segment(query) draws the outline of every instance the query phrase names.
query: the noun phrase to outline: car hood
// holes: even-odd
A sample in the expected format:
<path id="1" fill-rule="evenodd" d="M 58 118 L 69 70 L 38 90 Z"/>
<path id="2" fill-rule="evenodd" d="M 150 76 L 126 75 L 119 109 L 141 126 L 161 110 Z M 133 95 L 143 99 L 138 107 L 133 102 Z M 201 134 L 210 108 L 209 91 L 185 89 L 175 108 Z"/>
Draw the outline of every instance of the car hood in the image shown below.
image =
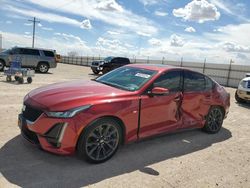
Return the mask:
<path id="1" fill-rule="evenodd" d="M 91 105 L 104 102 L 114 98 L 130 95 L 133 93 L 131 92 L 122 90 L 93 81 L 85 81 L 79 80 L 81 81 L 75 81 L 67 82 L 52 84 L 47 86 L 41 87 L 30 92 L 25 98 L 24 103 L 32 105 L 45 110 L 54 111 L 63 111 L 77 107 L 85 105 Z"/>

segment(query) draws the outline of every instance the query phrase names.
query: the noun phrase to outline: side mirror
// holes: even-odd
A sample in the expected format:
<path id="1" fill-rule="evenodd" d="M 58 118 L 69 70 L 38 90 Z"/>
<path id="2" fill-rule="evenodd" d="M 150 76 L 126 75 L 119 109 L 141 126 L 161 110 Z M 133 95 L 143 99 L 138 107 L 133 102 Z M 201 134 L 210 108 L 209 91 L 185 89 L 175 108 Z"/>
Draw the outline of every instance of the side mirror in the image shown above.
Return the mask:
<path id="1" fill-rule="evenodd" d="M 168 94 L 169 93 L 169 89 L 160 87 L 154 87 L 151 91 L 150 93 L 154 95 L 161 95 Z"/>

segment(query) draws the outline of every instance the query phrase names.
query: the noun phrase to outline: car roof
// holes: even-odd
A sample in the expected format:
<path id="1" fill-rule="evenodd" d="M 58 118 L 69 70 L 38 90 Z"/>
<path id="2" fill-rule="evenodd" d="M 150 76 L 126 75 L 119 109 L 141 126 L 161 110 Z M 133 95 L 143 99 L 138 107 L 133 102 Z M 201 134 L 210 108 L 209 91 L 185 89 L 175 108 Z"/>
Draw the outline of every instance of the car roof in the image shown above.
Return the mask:
<path id="1" fill-rule="evenodd" d="M 182 67 L 178 67 L 169 65 L 155 64 L 129 64 L 131 65 L 126 65 L 128 66 L 140 68 L 152 70 L 159 71 L 161 72 L 173 69 L 177 69 L 184 70 L 182 69 L 186 70 L 190 70 Z"/>
<path id="2" fill-rule="evenodd" d="M 28 49 L 41 50 L 49 51 L 56 52 L 56 50 L 50 49 L 38 48 L 26 47 L 22 47 L 16 46 L 12 48 L 21 48 Z"/>

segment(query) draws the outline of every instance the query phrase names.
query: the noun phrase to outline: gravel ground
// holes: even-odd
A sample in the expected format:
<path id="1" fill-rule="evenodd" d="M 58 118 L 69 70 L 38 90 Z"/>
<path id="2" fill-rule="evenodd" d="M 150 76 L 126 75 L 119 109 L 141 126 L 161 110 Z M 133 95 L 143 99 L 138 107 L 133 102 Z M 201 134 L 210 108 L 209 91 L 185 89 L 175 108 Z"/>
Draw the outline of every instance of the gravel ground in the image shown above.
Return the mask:
<path id="1" fill-rule="evenodd" d="M 78 79 L 89 79 L 94 77 L 90 72 L 90 68 L 86 67 L 59 64 L 57 68 L 52 70 L 47 74 L 36 74 L 32 84 L 27 84 L 19 85 L 14 82 L 10 83 L 5 82 L 5 77 L 0 75 L 0 153 L 0 187 L 13 187 L 17 186 L 24 187 L 80 187 L 84 186 L 93 187 L 155 187 L 226 187 L 250 187 L 250 104 L 242 106 L 236 103 L 233 96 L 236 89 L 230 88 L 226 88 L 231 94 L 231 106 L 229 116 L 224 122 L 222 130 L 217 134 L 213 135 L 209 135 L 197 130 L 192 130 L 179 133 L 166 135 L 152 139 L 131 144 L 122 147 L 113 158 L 105 163 L 96 165 L 89 164 L 81 160 L 74 156 L 58 156 L 40 150 L 31 145 L 21 138 L 19 129 L 17 126 L 17 116 L 22 106 L 22 102 L 24 95 L 33 89 L 50 83 Z"/>

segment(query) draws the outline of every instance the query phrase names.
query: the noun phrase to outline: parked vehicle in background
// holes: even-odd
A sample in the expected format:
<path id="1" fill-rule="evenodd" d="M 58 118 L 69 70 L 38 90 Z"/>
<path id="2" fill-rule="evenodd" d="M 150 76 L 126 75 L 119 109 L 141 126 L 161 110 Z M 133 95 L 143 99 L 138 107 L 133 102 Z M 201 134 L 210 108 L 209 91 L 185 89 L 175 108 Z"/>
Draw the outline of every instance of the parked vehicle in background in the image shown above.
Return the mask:
<path id="1" fill-rule="evenodd" d="M 62 59 L 60 54 L 56 54 L 56 62 L 59 63 L 60 63 Z"/>
<path id="2" fill-rule="evenodd" d="M 130 60 L 128 58 L 122 57 L 113 57 L 109 56 L 111 57 L 107 57 L 103 60 L 97 60 L 92 62 L 91 67 L 92 70 L 94 74 L 99 74 L 99 72 L 102 72 L 104 74 L 119 67 L 129 64 L 130 64 Z"/>
<path id="3" fill-rule="evenodd" d="M 10 67 L 10 62 L 18 56 L 22 61 L 22 67 L 32 68 L 42 73 L 47 73 L 50 68 L 55 68 L 57 65 L 56 61 L 55 50 L 32 48 L 14 47 L 14 48 L 6 50 L 0 53 L 0 71 L 2 71 L 6 65 L 6 67 Z"/>
<path id="4" fill-rule="evenodd" d="M 137 64 L 131 64 L 114 70 L 92 81 L 87 81 L 81 80 L 54 84 L 35 89 L 25 96 L 23 104 L 22 112 L 19 116 L 19 126 L 24 137 L 31 142 L 40 146 L 45 150 L 53 153 L 62 154 L 71 154 L 76 151 L 82 158 L 95 163 L 104 162 L 113 156 L 117 150 L 120 144 L 124 144 L 163 133 L 171 132 L 182 129 L 195 128 L 199 128 L 208 133 L 217 133 L 221 129 L 223 121 L 226 117 L 229 111 L 230 101 L 230 96 L 222 86 L 203 74 L 182 68 L 163 65 Z"/>
<path id="5" fill-rule="evenodd" d="M 237 89 L 235 93 L 235 98 L 237 102 L 242 103 L 249 101 L 250 103 L 250 73 L 247 73 L 245 78 L 240 81 Z"/>

